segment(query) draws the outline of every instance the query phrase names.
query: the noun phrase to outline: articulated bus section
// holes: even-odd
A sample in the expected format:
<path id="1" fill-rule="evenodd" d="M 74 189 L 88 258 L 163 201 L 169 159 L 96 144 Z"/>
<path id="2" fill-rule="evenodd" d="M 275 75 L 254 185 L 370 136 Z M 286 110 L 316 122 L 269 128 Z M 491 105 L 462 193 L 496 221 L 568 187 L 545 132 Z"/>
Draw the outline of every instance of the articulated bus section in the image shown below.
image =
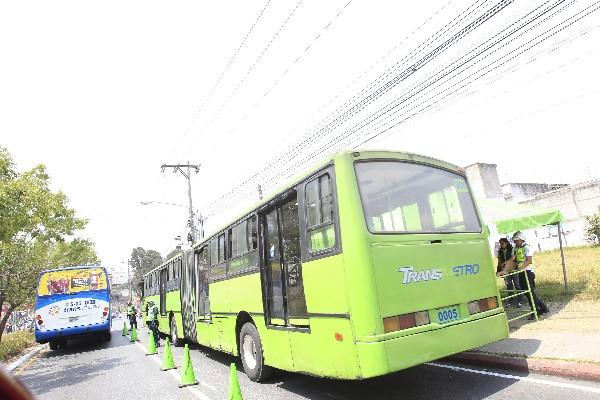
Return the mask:
<path id="1" fill-rule="evenodd" d="M 184 339 L 239 356 L 249 377 L 256 381 L 267 379 L 272 367 L 334 378 L 359 379 L 386 374 L 508 337 L 506 316 L 500 302 L 486 232 L 482 226 L 463 172 L 458 168 L 434 159 L 410 154 L 386 152 L 345 152 L 308 172 L 205 240 L 146 275 L 144 279 L 145 302 L 152 298 L 160 308 L 160 331 L 178 344 Z"/>

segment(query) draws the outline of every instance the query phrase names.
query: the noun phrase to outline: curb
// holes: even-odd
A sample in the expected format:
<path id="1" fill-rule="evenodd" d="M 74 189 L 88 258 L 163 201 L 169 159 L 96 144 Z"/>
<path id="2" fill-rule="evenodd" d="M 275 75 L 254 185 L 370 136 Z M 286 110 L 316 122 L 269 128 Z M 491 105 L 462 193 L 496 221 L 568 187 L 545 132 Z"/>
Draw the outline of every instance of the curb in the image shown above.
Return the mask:
<path id="1" fill-rule="evenodd" d="M 444 360 L 459 363 L 513 370 L 528 373 L 534 373 L 586 380 L 600 382 L 600 365 L 597 364 L 555 360 L 532 359 L 509 357 L 477 352 L 464 352 L 445 358 Z"/>
<path id="2" fill-rule="evenodd" d="M 38 346 L 29 351 L 29 352 L 22 356 L 18 359 L 7 366 L 7 370 L 12 373 L 15 369 L 19 367 L 32 357 L 37 353 L 46 347 L 45 345 L 38 345 Z"/>

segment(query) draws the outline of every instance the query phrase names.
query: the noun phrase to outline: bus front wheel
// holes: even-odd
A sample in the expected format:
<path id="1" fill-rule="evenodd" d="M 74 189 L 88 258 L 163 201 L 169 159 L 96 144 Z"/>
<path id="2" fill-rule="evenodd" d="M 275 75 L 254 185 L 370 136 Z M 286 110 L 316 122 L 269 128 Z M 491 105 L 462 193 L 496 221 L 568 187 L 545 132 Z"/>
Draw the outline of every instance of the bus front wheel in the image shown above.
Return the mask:
<path id="1" fill-rule="evenodd" d="M 50 350 L 54 350 L 52 351 L 58 350 L 59 346 L 59 342 L 54 340 L 52 340 L 49 342 L 49 346 Z"/>
<path id="2" fill-rule="evenodd" d="M 264 364 L 263 351 L 262 346 L 258 332 L 255 326 L 251 323 L 247 322 L 241 328 L 239 336 L 239 352 L 245 372 L 251 381 L 260 382 L 266 380 L 273 374 L 273 368 Z"/>

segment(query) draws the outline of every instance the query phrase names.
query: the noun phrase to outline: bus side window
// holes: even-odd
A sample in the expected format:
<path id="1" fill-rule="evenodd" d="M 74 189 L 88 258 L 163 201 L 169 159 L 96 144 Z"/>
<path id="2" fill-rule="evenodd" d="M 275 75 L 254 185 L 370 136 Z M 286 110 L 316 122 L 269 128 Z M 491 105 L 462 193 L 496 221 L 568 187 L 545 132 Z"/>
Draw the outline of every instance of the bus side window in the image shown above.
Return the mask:
<path id="1" fill-rule="evenodd" d="M 306 184 L 305 191 L 306 222 L 307 230 L 307 240 L 310 253 L 319 253 L 334 248 L 336 244 L 336 240 L 333 213 L 333 195 L 330 175 L 326 173 L 313 180 Z"/>

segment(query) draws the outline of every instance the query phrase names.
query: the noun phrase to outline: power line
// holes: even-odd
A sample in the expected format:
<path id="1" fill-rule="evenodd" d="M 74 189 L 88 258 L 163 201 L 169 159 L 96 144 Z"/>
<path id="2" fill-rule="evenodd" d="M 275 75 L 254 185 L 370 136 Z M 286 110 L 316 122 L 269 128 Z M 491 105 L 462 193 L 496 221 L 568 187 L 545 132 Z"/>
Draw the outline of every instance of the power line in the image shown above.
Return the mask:
<path id="1" fill-rule="evenodd" d="M 264 6 L 261 10 L 254 22 L 229 60 L 227 64 L 217 79 L 211 90 L 205 98 L 198 111 L 194 114 L 192 118 L 192 122 L 190 126 L 182 136 L 178 142 L 182 141 L 189 133 L 193 125 L 193 121 L 201 114 L 208 102 L 233 63 L 240 51 L 244 46 L 247 40 L 262 17 L 265 11 L 271 2 L 271 0 L 267 0 L 266 4 Z"/>
<path id="2" fill-rule="evenodd" d="M 537 19 L 546 12 L 550 10 L 549 9 L 544 12 L 544 13 L 540 14 L 538 14 L 534 20 Z M 372 140 L 373 138 L 374 137 L 370 137 L 370 138 L 364 141 L 363 143 L 369 140 Z M 557 3 L 552 6 L 553 7 L 555 7 L 559 5 L 561 3 Z M 574 21 L 570 21 L 572 22 L 568 25 L 571 25 L 576 22 L 578 22 L 575 20 Z M 566 28 L 564 27 L 563 27 L 553 34 L 555 34 L 561 30 Z M 424 108 L 425 109 L 429 108 L 432 106 L 430 105 Z M 593 10 L 586 14 L 587 15 L 596 10 Z M 529 48 L 532 48 L 534 47 L 538 44 L 534 44 L 534 45 Z M 322 147 L 319 152 L 321 155 L 322 153 Z M 392 128 L 390 127 L 389 127 L 384 131 L 386 131 Z M 528 24 L 532 22 L 533 20 L 529 20 L 531 21 L 528 21 Z M 284 172 L 286 172 L 292 169 L 293 168 L 289 168 L 289 169 Z M 382 133 L 384 132 L 379 132 L 376 136 Z M 519 28 L 520 30 L 523 26 L 527 26 L 525 25 L 524 25 Z M 563 21 L 563 23 L 569 21 L 567 20 L 565 21 Z M 414 114 L 412 114 L 409 118 L 412 116 L 416 115 Z M 512 34 L 517 31 L 514 31 L 510 34 Z M 581 12 L 577 14 L 580 14 L 584 11 L 581 11 Z M 548 37 L 544 39 L 545 40 L 549 39 L 548 38 Z M 436 103 L 440 102 L 439 101 L 439 100 L 435 102 Z M 569 18 L 571 19 L 575 18 L 573 17 Z M 551 30 L 555 28 L 557 27 L 553 27 Z M 542 35 L 538 35 L 539 38 Z M 529 43 L 533 42 L 531 41 L 527 42 Z M 549 30 L 544 33 L 551 31 Z M 442 78 L 438 78 L 437 80 L 441 79 Z M 522 50 L 522 52 L 520 54 L 524 52 Z M 525 51 L 528 50 L 527 48 Z M 303 160 L 306 161 L 306 160 L 307 159 Z M 590 8 L 589 6 L 588 9 Z"/>
<path id="3" fill-rule="evenodd" d="M 305 0 L 299 0 L 296 5 L 292 10 L 276 32 L 263 49 L 254 62 L 246 72 L 230 94 L 224 101 L 208 123 L 204 127 L 200 133 L 203 134 L 220 115 L 229 102 L 237 92 L 257 65 L 261 60 L 271 46 L 279 36 L 280 34 L 285 28 L 303 2 Z"/>
<path id="4" fill-rule="evenodd" d="M 433 38 L 430 37 L 415 50 L 410 54 L 420 54 L 417 50 L 422 48 L 422 46 L 437 38 L 440 34 L 440 32 L 444 33 L 448 31 L 451 27 L 457 25 L 454 23 L 458 20 L 460 23 L 465 17 L 465 12 L 469 15 L 475 10 L 477 10 L 483 5 L 480 4 L 481 0 L 478 0 L 443 27 L 437 31 Z M 294 145 L 289 147 L 288 150 L 274 160 L 273 160 L 268 164 L 272 167 L 289 156 L 293 149 L 298 148 L 305 144 L 310 142 L 312 136 L 306 135 Z M 214 202 L 215 203 L 227 196 L 242 186 L 248 184 L 257 178 L 260 174 L 266 172 L 264 171 L 259 172 L 247 179 L 239 185 L 223 195 L 219 199 Z M 430 21 L 432 17 L 430 17 L 412 32 L 404 38 L 402 42 L 395 46 L 396 47 L 420 30 Z M 437 11 L 435 15 L 442 11 L 450 2 L 450 1 Z M 479 5 L 473 10 L 470 9 L 478 3 Z M 387 56 L 391 51 L 383 57 L 384 58 Z"/>
<path id="5" fill-rule="evenodd" d="M 465 26 L 424 56 L 405 69 L 398 75 L 385 84 L 376 91 L 344 113 L 345 116 L 349 116 L 352 112 L 356 113 L 359 108 L 362 109 L 390 90 L 402 81 L 409 77 L 429 62 L 441 54 L 447 49 L 506 7 L 511 4 L 514 0 L 501 0 L 492 7 L 487 10 L 477 18 Z M 246 181 L 247 183 L 259 174 L 256 174 L 255 176 Z M 338 117 L 332 122 L 334 123 L 341 117 Z M 223 195 L 219 200 L 223 198 Z"/>

